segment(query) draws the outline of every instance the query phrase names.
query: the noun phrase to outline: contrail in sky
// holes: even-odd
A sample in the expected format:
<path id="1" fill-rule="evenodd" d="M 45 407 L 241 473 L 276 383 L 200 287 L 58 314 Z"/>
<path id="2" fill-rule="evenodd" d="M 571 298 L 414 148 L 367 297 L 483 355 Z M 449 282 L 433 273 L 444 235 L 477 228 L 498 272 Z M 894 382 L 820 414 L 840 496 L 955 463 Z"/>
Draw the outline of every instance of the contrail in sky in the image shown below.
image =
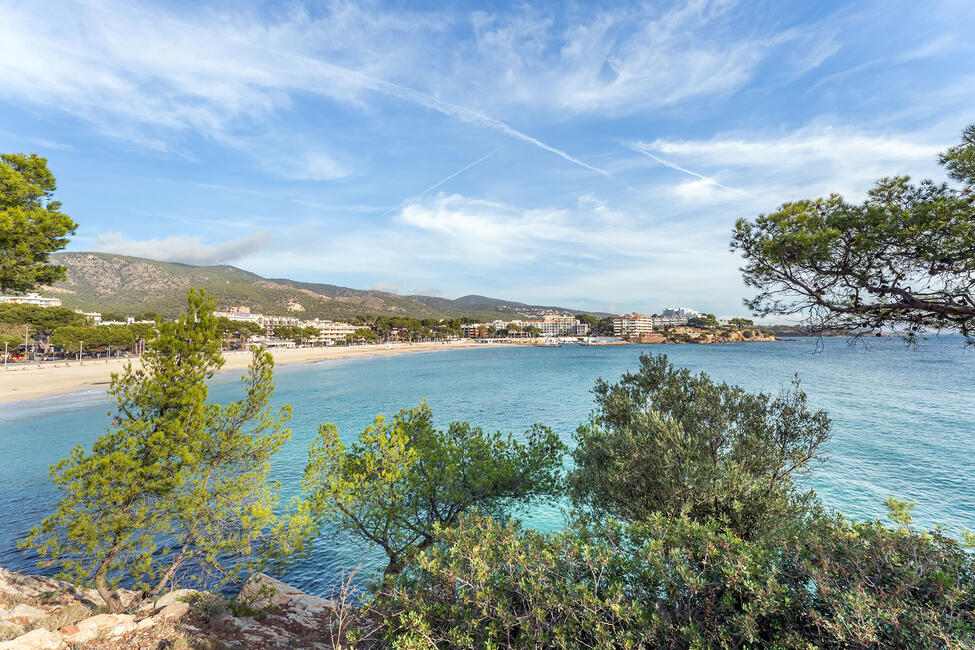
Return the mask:
<path id="1" fill-rule="evenodd" d="M 419 193 L 401 201 L 400 204 L 389 209 L 379 216 L 382 217 L 397 209 L 400 206 L 407 202 L 418 199 L 433 190 L 477 165 L 483 162 L 495 154 L 499 150 L 495 149 L 484 156 L 466 165 L 460 169 L 452 173 Z"/>
<path id="2" fill-rule="evenodd" d="M 261 44 L 232 34 L 229 39 L 256 49 L 295 60 L 303 64 L 296 69 L 312 71 L 324 84 L 340 85 L 349 88 L 367 89 L 413 103 L 472 124 L 480 125 L 535 146 L 558 156 L 571 163 L 609 178 L 613 178 L 609 172 L 581 160 L 560 149 L 549 145 L 512 127 L 506 123 L 465 106 L 444 101 L 428 93 L 371 76 L 364 73 L 320 60 L 305 54 L 300 54 Z M 162 14 L 139 7 L 131 7 L 136 11 L 145 15 L 156 21 L 167 20 L 184 27 L 188 32 L 195 28 L 184 21 L 169 14 Z M 294 87 L 315 93 L 314 78 L 300 77 L 296 80 L 292 77 Z M 318 94 L 328 95 L 318 90 Z"/>
<path id="3" fill-rule="evenodd" d="M 414 196 L 409 198 L 414 199 L 421 197 L 459 175 L 486 160 L 499 151 L 496 149 L 475 161 L 463 167 L 459 170 L 451 174 Z"/>
<path id="4" fill-rule="evenodd" d="M 660 164 L 689 175 L 699 178 L 728 191 L 747 196 L 747 193 L 741 190 L 724 185 L 712 178 L 682 167 L 674 163 L 664 159 L 648 151 L 637 145 L 629 144 L 628 147 L 634 151 L 641 153 L 647 156 Z"/>

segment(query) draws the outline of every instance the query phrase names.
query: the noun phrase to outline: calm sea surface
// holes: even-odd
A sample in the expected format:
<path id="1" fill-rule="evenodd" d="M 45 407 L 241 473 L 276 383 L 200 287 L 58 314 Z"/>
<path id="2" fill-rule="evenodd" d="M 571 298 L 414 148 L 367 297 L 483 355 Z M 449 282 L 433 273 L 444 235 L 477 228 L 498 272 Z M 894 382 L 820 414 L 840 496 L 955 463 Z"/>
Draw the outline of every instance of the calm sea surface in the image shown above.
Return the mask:
<path id="1" fill-rule="evenodd" d="M 834 422 L 828 462 L 808 479 L 825 503 L 857 518 L 885 516 L 883 500 L 889 495 L 916 501 L 915 519 L 920 525 L 946 524 L 955 532 L 975 529 L 975 350 L 966 351 L 959 337 L 944 337 L 913 351 L 894 339 L 878 339 L 852 349 L 841 339 L 827 340 L 824 351 L 815 354 L 812 340 L 743 344 L 535 348 L 484 348 L 284 366 L 276 370 L 276 403 L 293 405 L 292 438 L 276 459 L 274 472 L 289 497 L 297 492 L 308 446 L 320 422 L 334 422 L 348 442 L 380 413 L 389 414 L 427 399 L 440 426 L 462 418 L 487 429 L 520 432 L 536 421 L 550 426 L 569 443 L 576 426 L 585 420 L 593 405 L 590 390 L 597 376 L 611 380 L 637 367 L 640 353 L 666 353 L 672 362 L 755 391 L 778 392 L 797 372 L 814 408 L 827 408 Z M 36 559 L 16 549 L 16 542 L 51 509 L 56 497 L 46 470 L 77 444 L 88 446 L 107 429 L 109 404 L 102 391 L 0 406 L 0 567 L 37 573 Z M 364 563 L 364 574 L 380 560 L 376 553 L 363 543 L 332 537 L 320 540 L 312 557 L 292 567 L 282 579 L 308 591 L 327 594 L 342 570 Z M 525 524 L 548 530 L 561 526 L 563 505 L 554 503 L 525 514 Z M 210 397 L 223 402 L 239 397 L 236 373 L 227 373 L 215 380 Z"/>

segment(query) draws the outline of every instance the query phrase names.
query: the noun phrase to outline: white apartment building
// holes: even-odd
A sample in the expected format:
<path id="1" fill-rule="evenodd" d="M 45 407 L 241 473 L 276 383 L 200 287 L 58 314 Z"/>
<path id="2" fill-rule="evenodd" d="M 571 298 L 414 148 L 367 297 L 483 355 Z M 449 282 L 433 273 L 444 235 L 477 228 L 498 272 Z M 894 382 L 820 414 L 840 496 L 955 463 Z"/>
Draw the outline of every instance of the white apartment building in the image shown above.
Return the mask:
<path id="1" fill-rule="evenodd" d="M 702 316 L 702 312 L 684 307 L 668 307 L 661 314 L 662 317 L 668 317 L 683 318 L 685 321 L 690 318 Z"/>
<path id="2" fill-rule="evenodd" d="M 468 337 L 477 337 L 480 329 L 491 327 L 497 330 L 506 329 L 513 325 L 524 331 L 531 327 L 538 329 L 541 336 L 551 337 L 566 336 L 583 336 L 588 335 L 590 329 L 588 325 L 581 322 L 573 316 L 558 314 L 548 314 L 541 320 L 518 320 L 508 321 L 496 320 L 489 323 L 478 323 L 460 326 Z"/>
<path id="3" fill-rule="evenodd" d="M 299 325 L 299 318 L 292 316 L 273 316 L 256 313 L 252 313 L 249 307 L 243 306 L 231 307 L 226 311 L 218 311 L 214 313 L 218 318 L 222 317 L 237 322 L 247 322 L 252 323 L 264 328 L 270 332 L 277 327 L 295 327 Z"/>
<path id="4" fill-rule="evenodd" d="M 345 340 L 346 336 L 354 333 L 358 328 L 352 324 L 343 322 L 324 321 L 317 319 L 310 321 L 305 321 L 301 323 L 301 327 L 311 327 L 318 330 L 317 341 L 322 342 L 332 343 Z"/>
<path id="5" fill-rule="evenodd" d="M 655 317 L 651 317 L 655 327 L 661 327 L 682 326 L 687 324 L 689 317 L 676 315 L 663 315 Z"/>
<path id="6" fill-rule="evenodd" d="M 226 318 L 232 321 L 239 322 L 248 322 L 264 327 L 264 316 L 261 314 L 251 313 L 249 307 L 232 307 L 225 311 L 217 311 L 213 314 L 219 318 Z"/>
<path id="7" fill-rule="evenodd" d="M 666 308 L 661 315 L 648 315 L 640 313 L 625 314 L 614 319 L 614 336 L 641 336 L 650 334 L 657 329 L 687 325 L 689 318 L 700 316 L 701 312 L 688 308 L 681 307 L 677 308 Z"/>
<path id="8" fill-rule="evenodd" d="M 102 314 L 95 312 L 85 312 L 79 309 L 75 309 L 74 312 L 80 314 L 86 317 L 92 324 L 96 325 L 103 324 Z M 116 324 L 107 322 L 104 324 Z M 134 322 L 134 319 L 128 319 L 133 322 Z"/>
<path id="9" fill-rule="evenodd" d="M 652 334 L 654 331 L 654 317 L 639 313 L 631 313 L 614 318 L 614 335 L 620 337 L 637 337 Z"/>
<path id="10" fill-rule="evenodd" d="M 264 327 L 270 330 L 277 327 L 294 327 L 299 326 L 299 318 L 291 316 L 279 316 L 257 315 L 262 318 Z"/>
<path id="11" fill-rule="evenodd" d="M 19 304 L 25 304 L 34 305 L 42 307 L 53 307 L 62 305 L 61 299 L 57 298 L 43 297 L 38 293 L 30 292 L 20 296 L 8 295 L 4 296 L 0 296 L 0 303 Z"/>
<path id="12" fill-rule="evenodd" d="M 559 314 L 547 314 L 542 321 L 538 321 L 532 322 L 540 329 L 545 336 L 586 336 L 589 332 L 589 325 L 580 322 L 575 316 Z"/>

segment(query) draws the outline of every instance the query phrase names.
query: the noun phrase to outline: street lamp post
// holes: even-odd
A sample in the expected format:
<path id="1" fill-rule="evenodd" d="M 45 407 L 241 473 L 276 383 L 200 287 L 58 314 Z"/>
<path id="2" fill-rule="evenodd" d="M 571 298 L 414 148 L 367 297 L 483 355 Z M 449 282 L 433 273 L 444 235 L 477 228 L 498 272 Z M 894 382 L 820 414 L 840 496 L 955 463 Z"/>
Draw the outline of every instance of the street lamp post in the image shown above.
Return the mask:
<path id="1" fill-rule="evenodd" d="M 83 365 L 83 341 L 79 341 L 79 365 Z"/>

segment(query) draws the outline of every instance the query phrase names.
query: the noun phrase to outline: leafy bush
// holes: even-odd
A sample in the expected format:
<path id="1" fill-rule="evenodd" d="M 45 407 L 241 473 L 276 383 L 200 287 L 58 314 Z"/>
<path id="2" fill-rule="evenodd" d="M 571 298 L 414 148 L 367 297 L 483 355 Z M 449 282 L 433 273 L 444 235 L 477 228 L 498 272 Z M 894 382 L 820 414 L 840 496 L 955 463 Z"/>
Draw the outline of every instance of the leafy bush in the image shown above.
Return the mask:
<path id="1" fill-rule="evenodd" d="M 455 527 L 436 526 L 433 544 L 408 558 L 403 572 L 380 584 L 365 612 L 385 644 L 398 649 L 449 648 L 966 648 L 975 645 L 975 558 L 941 530 L 919 534 L 910 527 L 910 503 L 888 500 L 895 528 L 876 521 L 858 523 L 824 510 L 812 493 L 798 490 L 792 478 L 820 458 L 818 450 L 830 432 L 825 412 L 810 412 L 797 385 L 778 398 L 750 393 L 671 366 L 664 357 L 643 357 L 639 373 L 627 374 L 615 386 L 599 381 L 595 389 L 597 408 L 589 424 L 580 427 L 568 489 L 578 508 L 563 532 L 543 534 L 477 514 L 462 515 Z"/>
<path id="2" fill-rule="evenodd" d="M 218 618 L 228 611 L 229 605 L 226 598 L 219 594 L 210 592 L 198 592 L 190 596 L 187 600 L 190 606 L 190 612 L 203 623 L 207 624 Z"/>
<path id="3" fill-rule="evenodd" d="M 384 641 L 394 648 L 707 648 L 718 647 L 843 648 L 857 647 L 966 648 L 975 642 L 975 563 L 957 542 L 939 533 L 918 534 L 906 529 L 891 529 L 878 522 L 854 523 L 841 517 L 823 518 L 817 525 L 775 542 L 745 540 L 716 524 L 654 515 L 637 525 L 606 525 L 546 535 L 478 516 L 465 517 L 457 528 L 441 530 L 440 542 L 417 556 L 404 573 L 385 585 L 365 611 L 379 627 Z"/>
<path id="4" fill-rule="evenodd" d="M 626 521 L 640 521 L 657 512 L 673 517 L 684 515 L 700 521 L 716 520 L 746 538 L 802 516 L 813 496 L 796 492 L 792 478 L 820 459 L 819 446 L 829 438 L 830 422 L 824 411 L 810 412 L 797 382 L 776 399 L 766 394 L 751 394 L 735 386 L 713 382 L 706 374 L 692 375 L 688 370 L 675 368 L 664 356 L 641 355 L 639 372 L 626 374 L 613 386 L 599 379 L 594 389 L 597 408 L 588 424 L 580 426 L 576 434 L 577 448 L 571 453 L 577 467 L 567 475 L 569 493 L 577 507 L 600 516 L 606 515 Z"/>

